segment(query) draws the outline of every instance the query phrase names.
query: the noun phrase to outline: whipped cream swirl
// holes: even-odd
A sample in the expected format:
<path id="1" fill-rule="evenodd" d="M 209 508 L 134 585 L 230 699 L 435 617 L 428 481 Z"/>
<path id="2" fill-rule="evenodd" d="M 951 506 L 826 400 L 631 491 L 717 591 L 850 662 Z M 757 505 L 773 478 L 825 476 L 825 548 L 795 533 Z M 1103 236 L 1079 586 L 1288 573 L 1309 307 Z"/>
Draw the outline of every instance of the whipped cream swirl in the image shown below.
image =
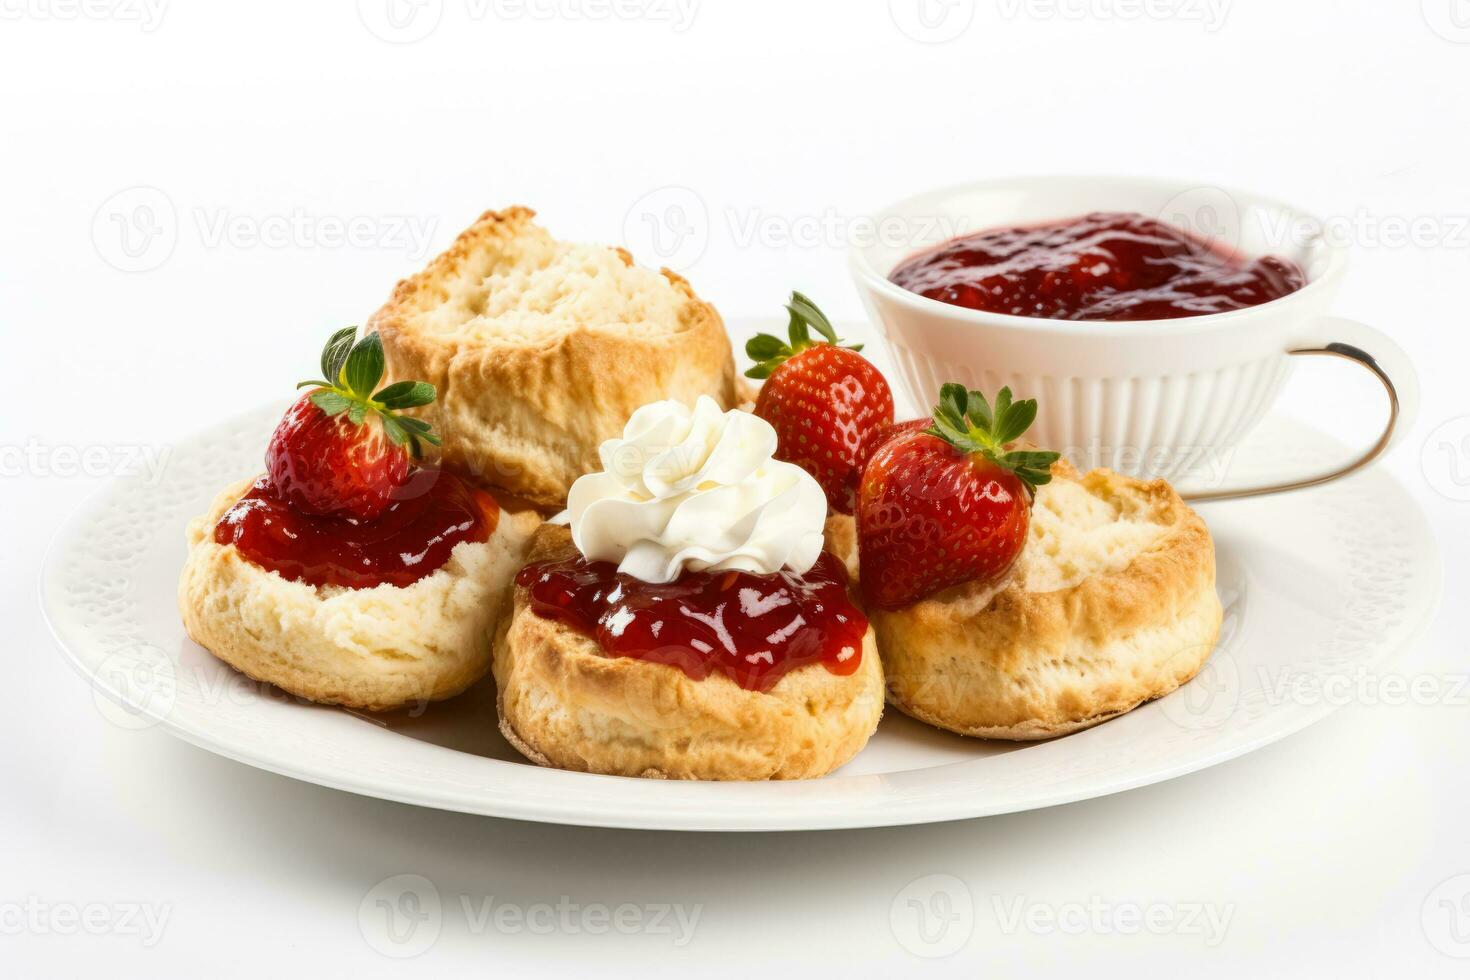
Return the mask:
<path id="1" fill-rule="evenodd" d="M 651 583 L 668 583 L 685 571 L 734 570 L 770 575 L 786 567 L 800 574 L 809 571 L 821 552 L 826 508 L 825 494 L 814 478 L 799 466 L 775 459 L 777 432 L 763 419 L 742 410 L 723 412 L 711 397 L 700 396 L 693 410 L 673 400 L 654 402 L 639 408 L 627 422 L 622 437 L 605 441 L 599 450 L 604 471 L 579 477 L 570 490 L 567 510 L 557 519 L 569 523 L 574 543 L 588 560 L 617 562 L 619 571 Z"/>

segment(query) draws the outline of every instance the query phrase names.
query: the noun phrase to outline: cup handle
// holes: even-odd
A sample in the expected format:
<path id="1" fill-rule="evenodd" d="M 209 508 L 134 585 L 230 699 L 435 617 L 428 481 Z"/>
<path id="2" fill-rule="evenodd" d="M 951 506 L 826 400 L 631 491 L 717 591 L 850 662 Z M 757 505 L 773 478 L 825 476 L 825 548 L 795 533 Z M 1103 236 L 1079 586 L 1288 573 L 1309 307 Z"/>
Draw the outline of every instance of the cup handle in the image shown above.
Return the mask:
<path id="1" fill-rule="evenodd" d="M 1418 410 L 1419 396 L 1417 374 L 1403 351 L 1382 332 L 1359 322 L 1339 317 L 1325 317 L 1318 321 L 1317 335 L 1322 340 L 1289 349 L 1290 356 L 1331 356 L 1355 363 L 1371 372 L 1383 384 L 1389 408 L 1388 419 L 1377 441 L 1359 456 L 1323 473 L 1275 483 L 1181 492 L 1184 499 L 1194 502 L 1241 498 L 1299 490 L 1324 484 L 1352 474 L 1365 467 L 1401 440 L 1412 427 Z"/>

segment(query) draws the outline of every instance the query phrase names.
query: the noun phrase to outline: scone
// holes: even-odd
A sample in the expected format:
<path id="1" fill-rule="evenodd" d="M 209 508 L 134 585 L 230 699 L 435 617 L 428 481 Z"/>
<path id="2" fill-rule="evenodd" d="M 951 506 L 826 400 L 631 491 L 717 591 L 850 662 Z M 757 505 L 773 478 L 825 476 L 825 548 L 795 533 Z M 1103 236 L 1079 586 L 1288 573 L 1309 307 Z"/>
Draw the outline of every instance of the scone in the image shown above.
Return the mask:
<path id="1" fill-rule="evenodd" d="M 434 386 L 407 380 L 380 387 L 384 371 L 381 341 L 375 334 L 358 339 L 352 326 L 332 334 L 320 355 L 320 378 L 297 385 L 309 389 L 290 406 L 272 433 L 265 455 L 266 474 L 227 488 L 187 530 L 189 551 L 178 589 L 179 608 L 189 636 L 243 673 L 309 700 L 374 710 L 453 696 L 488 670 L 492 635 L 507 603 L 509 586 L 540 518 L 534 511 L 508 512 L 493 496 L 441 467 L 420 465 L 425 445 L 439 441 L 428 424 L 402 411 L 433 403 Z"/>
<path id="2" fill-rule="evenodd" d="M 1081 475 L 1065 463 L 1056 463 L 1049 483 L 1037 489 L 1025 546 L 1009 576 L 997 584 L 964 583 L 899 609 L 868 608 L 883 661 L 890 704 L 921 721 L 965 735 L 1018 740 L 1049 738 L 1089 727 L 1168 693 L 1192 678 L 1211 654 L 1223 614 L 1215 589 L 1214 545 L 1204 523 L 1165 481 L 1144 482 L 1101 469 Z"/>
<path id="3" fill-rule="evenodd" d="M 564 527 L 551 522 L 538 531 L 525 569 L 517 576 L 512 616 L 496 643 L 494 663 L 501 729 L 510 743 L 539 764 L 597 773 L 668 778 L 737 780 L 810 778 L 826 774 L 855 755 L 875 730 L 883 708 L 882 672 L 870 626 L 849 593 L 849 577 L 842 561 L 824 549 L 825 492 L 809 472 L 774 457 L 778 436 L 769 422 L 743 410 L 724 411 L 707 396 L 691 407 L 669 400 L 642 407 L 600 451 L 603 470 L 579 478 L 570 492 Z"/>
<path id="4" fill-rule="evenodd" d="M 405 588 L 390 584 L 358 589 L 295 582 L 246 560 L 234 544 L 219 545 L 213 533 L 217 523 L 257 482 L 245 479 L 220 493 L 206 514 L 192 521 L 187 532 L 189 551 L 179 586 L 179 608 L 189 636 L 222 660 L 251 677 L 308 700 L 376 711 L 455 696 L 484 675 L 490 664 L 491 639 L 507 608 L 511 583 L 540 519 L 533 511 L 502 511 L 488 541 L 458 543 L 440 568 Z"/>
<path id="5" fill-rule="evenodd" d="M 676 666 L 607 654 L 594 638 L 532 610 L 528 588 L 516 586 L 513 612 L 496 645 L 494 665 L 501 732 L 512 745 L 537 764 L 585 772 L 658 778 L 721 780 L 803 779 L 825 775 L 854 757 L 876 729 L 884 705 L 882 672 L 871 628 L 863 634 L 858 670 L 844 677 L 817 663 L 793 669 L 767 691 L 748 690 L 719 672 L 694 680 Z M 538 532 L 530 554 L 531 563 L 553 561 L 576 554 L 568 530 L 548 523 Z"/>
<path id="6" fill-rule="evenodd" d="M 598 444 L 618 433 L 636 408 L 655 399 L 674 398 L 691 404 L 700 395 L 712 396 L 723 409 L 739 401 L 730 344 L 719 315 L 678 275 L 641 268 L 623 249 L 558 241 L 533 222 L 534 212 L 522 206 L 487 212 L 422 272 L 399 283 L 388 302 L 370 320 L 366 329 L 380 333 L 391 377 L 421 378 L 437 387 L 439 399 L 421 413 L 440 433 L 446 463 L 543 506 L 561 504 L 575 478 L 596 468 Z"/>

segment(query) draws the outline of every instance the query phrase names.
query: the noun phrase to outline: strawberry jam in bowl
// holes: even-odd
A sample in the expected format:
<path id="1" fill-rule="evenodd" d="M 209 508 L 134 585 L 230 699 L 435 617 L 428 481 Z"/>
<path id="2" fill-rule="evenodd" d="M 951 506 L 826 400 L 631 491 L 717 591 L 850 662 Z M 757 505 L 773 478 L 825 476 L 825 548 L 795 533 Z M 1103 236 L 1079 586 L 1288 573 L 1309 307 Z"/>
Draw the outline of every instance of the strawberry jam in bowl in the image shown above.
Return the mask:
<path id="1" fill-rule="evenodd" d="M 1301 289 L 1306 277 L 1292 260 L 1271 255 L 1250 259 L 1223 245 L 1138 213 L 1096 212 L 1077 218 L 1032 226 L 1004 227 L 956 238 L 933 250 L 910 257 L 891 272 L 890 281 L 912 292 L 956 306 L 1012 315 L 1067 320 L 1160 320 L 1227 312 L 1265 303 Z"/>
<path id="2" fill-rule="evenodd" d="M 500 515 L 498 503 L 487 492 L 469 486 L 449 471 L 422 466 L 396 491 L 384 511 L 368 520 L 344 514 L 308 514 L 285 499 L 268 475 L 260 477 L 246 494 L 218 522 L 213 532 L 217 544 L 234 544 L 245 559 L 287 579 L 312 585 L 362 589 L 388 584 L 403 589 L 441 568 L 460 542 L 484 543 L 493 535 Z"/>
<path id="3" fill-rule="evenodd" d="M 1263 195 L 1191 181 L 1105 176 L 1044 176 L 984 180 L 916 195 L 868 215 L 863 223 L 881 231 L 853 244 L 850 268 L 871 320 L 894 358 L 896 393 L 915 406 L 928 404 L 942 384 L 956 380 L 971 390 L 1011 389 L 1017 400 L 1036 398 L 1041 407 L 1028 436 L 1036 444 L 1060 451 L 1079 470 L 1105 467 L 1135 478 L 1169 480 L 1191 499 L 1245 496 L 1325 482 L 1350 472 L 1370 459 L 1347 455 L 1316 467 L 1289 464 L 1272 473 L 1232 464 L 1235 449 L 1272 408 L 1300 356 L 1325 354 L 1339 361 L 1333 376 L 1346 376 L 1342 361 L 1359 364 L 1387 389 L 1385 424 L 1375 454 L 1402 437 L 1417 400 L 1413 366 L 1384 332 L 1332 313 L 1348 258 L 1323 218 Z"/>
<path id="4" fill-rule="evenodd" d="M 847 597 L 847 571 L 831 554 L 823 552 L 804 574 L 787 569 L 767 576 L 740 571 L 686 572 L 673 582 L 656 585 L 619 572 L 611 562 L 590 562 L 580 555 L 524 567 L 516 583 L 529 591 L 531 607 L 538 615 L 558 620 L 597 640 L 604 653 L 674 666 L 695 681 L 717 671 L 747 690 L 767 691 L 792 669 L 818 663 L 834 674 L 847 676 L 857 670 L 868 622 Z"/>

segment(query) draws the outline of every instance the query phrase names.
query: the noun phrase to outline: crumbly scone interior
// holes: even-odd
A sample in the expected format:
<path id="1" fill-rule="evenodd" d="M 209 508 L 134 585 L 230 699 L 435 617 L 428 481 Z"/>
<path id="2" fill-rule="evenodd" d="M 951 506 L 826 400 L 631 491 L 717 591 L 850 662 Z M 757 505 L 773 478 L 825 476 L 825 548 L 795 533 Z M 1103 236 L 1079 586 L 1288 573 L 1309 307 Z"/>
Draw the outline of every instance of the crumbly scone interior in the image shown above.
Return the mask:
<path id="1" fill-rule="evenodd" d="M 1070 588 L 1091 577 L 1121 570 L 1169 531 L 1148 499 L 1117 492 L 1117 487 L 1104 480 L 1087 476 L 1078 481 L 1060 478 L 1040 488 L 1033 508 L 1027 543 L 1017 564 L 1016 583 L 1027 592 L 1050 592 Z"/>
<path id="2" fill-rule="evenodd" d="M 1079 476 L 1063 474 L 1038 489 L 1031 514 L 1027 542 L 1013 569 L 1002 580 L 982 589 L 966 583 L 945 593 L 958 615 L 979 615 L 1003 589 L 1015 588 L 1024 593 L 1047 593 L 1072 588 L 1095 576 L 1119 572 L 1167 535 L 1171 526 L 1152 499 L 1128 493 L 1099 470 Z"/>
<path id="3" fill-rule="evenodd" d="M 415 297 L 413 319 L 421 329 L 438 336 L 476 342 L 518 344 L 545 342 L 577 330 L 613 330 L 620 334 L 655 336 L 670 333 L 679 325 L 687 298 L 659 272 L 629 263 L 620 251 L 609 247 L 558 241 L 537 225 L 526 223 L 515 236 L 496 240 L 495 247 L 476 249 L 463 258 L 452 277 L 432 281 Z"/>

